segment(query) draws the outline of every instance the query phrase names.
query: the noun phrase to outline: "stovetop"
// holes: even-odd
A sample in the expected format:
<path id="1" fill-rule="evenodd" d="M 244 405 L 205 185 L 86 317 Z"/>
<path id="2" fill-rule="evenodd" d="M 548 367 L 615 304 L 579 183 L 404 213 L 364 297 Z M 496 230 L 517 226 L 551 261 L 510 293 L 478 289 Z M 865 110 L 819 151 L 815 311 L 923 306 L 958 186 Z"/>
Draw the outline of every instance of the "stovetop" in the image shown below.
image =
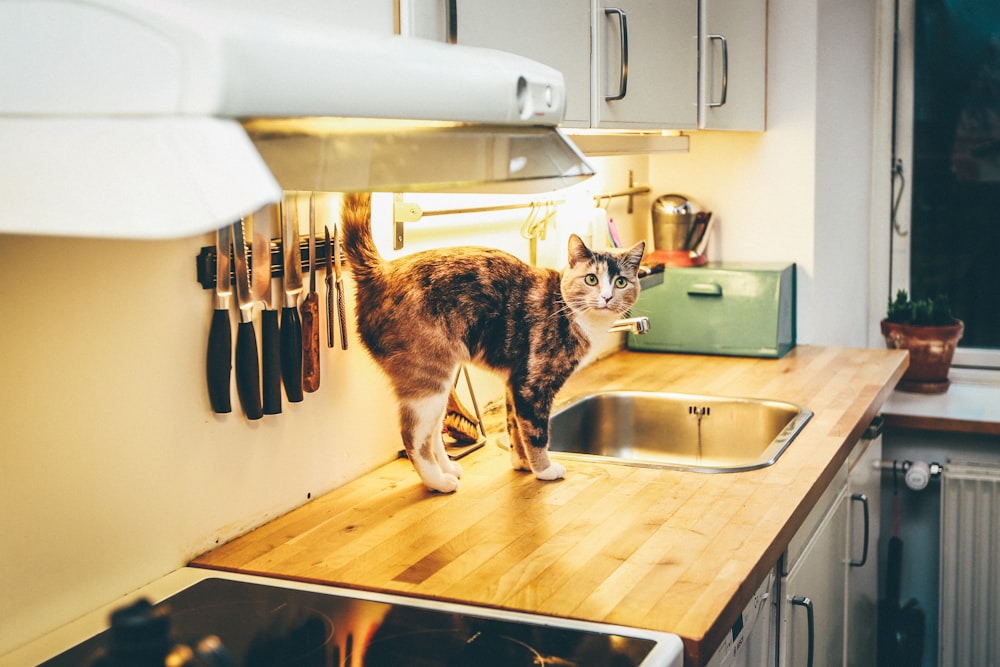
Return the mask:
<path id="1" fill-rule="evenodd" d="M 216 635 L 240 667 L 295 665 L 305 667 L 421 667 L 549 665 L 563 667 L 648 667 L 679 664 L 679 641 L 675 636 L 547 617 L 384 595 L 354 596 L 354 592 L 313 586 L 310 591 L 274 584 L 255 576 L 248 581 L 209 577 L 183 589 L 154 606 L 158 612 L 168 612 L 171 640 L 193 646 L 206 635 Z M 105 630 L 41 664 L 45 667 L 79 667 L 92 664 L 95 656 L 107 652 L 111 631 Z"/>

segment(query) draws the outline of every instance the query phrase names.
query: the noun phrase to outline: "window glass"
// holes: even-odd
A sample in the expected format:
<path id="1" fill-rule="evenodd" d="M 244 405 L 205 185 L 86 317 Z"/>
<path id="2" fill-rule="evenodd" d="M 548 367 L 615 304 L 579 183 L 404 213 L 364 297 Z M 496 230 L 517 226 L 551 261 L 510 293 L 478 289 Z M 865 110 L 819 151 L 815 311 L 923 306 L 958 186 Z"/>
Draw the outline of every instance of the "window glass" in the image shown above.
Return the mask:
<path id="1" fill-rule="evenodd" d="M 914 298 L 948 294 L 955 315 L 965 322 L 966 329 L 959 347 L 1000 349 L 1000 3 L 996 0 L 915 0 L 911 239 L 910 244 L 910 290 Z"/>

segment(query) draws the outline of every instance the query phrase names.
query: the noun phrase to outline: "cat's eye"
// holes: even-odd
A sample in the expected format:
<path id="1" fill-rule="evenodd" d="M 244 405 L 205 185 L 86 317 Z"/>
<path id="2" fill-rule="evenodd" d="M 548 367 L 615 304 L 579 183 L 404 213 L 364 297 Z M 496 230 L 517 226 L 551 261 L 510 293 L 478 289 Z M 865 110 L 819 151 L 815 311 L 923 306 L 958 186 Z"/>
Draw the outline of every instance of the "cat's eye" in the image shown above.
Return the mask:
<path id="1" fill-rule="evenodd" d="M 599 283 L 598 277 L 594 274 L 587 274 L 584 278 L 585 284 L 589 286 L 595 286 Z"/>
<path id="2" fill-rule="evenodd" d="M 619 276 L 614 280 L 614 286 L 619 289 L 624 289 L 629 285 L 629 281 L 625 277 Z"/>

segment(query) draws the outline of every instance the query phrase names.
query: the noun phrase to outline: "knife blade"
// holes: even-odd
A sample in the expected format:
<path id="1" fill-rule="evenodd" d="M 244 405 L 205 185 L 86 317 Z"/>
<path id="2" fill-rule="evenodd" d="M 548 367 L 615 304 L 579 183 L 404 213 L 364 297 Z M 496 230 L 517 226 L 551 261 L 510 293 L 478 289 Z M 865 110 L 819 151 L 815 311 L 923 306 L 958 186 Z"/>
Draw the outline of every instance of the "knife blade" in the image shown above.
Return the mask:
<path id="1" fill-rule="evenodd" d="M 284 272 L 283 280 L 284 302 L 281 315 L 280 338 L 280 354 L 282 377 L 288 402 L 299 402 L 303 401 L 302 384 L 302 343 L 301 324 L 298 311 L 298 297 L 302 290 L 301 257 L 299 243 L 297 201 L 293 198 L 283 202 L 281 213 L 282 245 Z"/>
<path id="2" fill-rule="evenodd" d="M 329 226 L 325 225 L 325 242 L 326 246 L 325 267 L 326 301 L 326 322 L 327 348 L 333 348 L 335 343 L 334 324 L 334 289 L 333 284 L 334 280 L 333 271 L 333 243 L 330 233 Z"/>
<path id="3" fill-rule="evenodd" d="M 214 412 L 222 414 L 231 412 L 230 380 L 232 365 L 232 340 L 229 310 L 232 293 L 230 270 L 230 255 L 231 241 L 230 228 L 227 226 L 218 230 L 216 240 L 216 277 L 215 306 L 209 332 L 206 360 L 206 378 L 210 402 Z"/>
<path id="4" fill-rule="evenodd" d="M 698 239 L 694 242 L 694 246 L 691 250 L 692 256 L 699 257 L 703 255 L 707 249 L 707 245 L 713 228 L 714 222 L 711 212 L 708 212 L 705 217 L 703 227 L 700 231 Z"/>
<path id="5" fill-rule="evenodd" d="M 301 313 L 303 358 L 303 389 L 307 392 L 314 392 L 320 387 L 319 298 L 316 289 L 315 245 L 316 221 L 316 204 L 314 195 L 310 193 L 309 204 L 309 236 L 308 243 L 310 282 L 309 291 L 302 303 L 300 309 Z"/>
<path id="6" fill-rule="evenodd" d="M 262 417 L 260 390 L 260 375 L 256 335 L 253 320 L 253 297 L 251 291 L 247 249 L 244 226 L 250 216 L 232 224 L 234 250 L 236 294 L 239 311 L 239 321 L 237 329 L 236 362 L 236 376 L 237 392 L 246 417 L 250 420 L 256 420 Z"/>
<path id="7" fill-rule="evenodd" d="M 342 273 L 342 265 L 341 240 L 339 234 L 339 228 L 335 224 L 334 229 L 335 274 L 336 279 L 337 309 L 341 342 L 341 347 L 344 351 L 348 349 L 348 342 L 346 332 L 346 313 L 344 299 Z"/>
<path id="8" fill-rule="evenodd" d="M 269 415 L 278 414 L 282 412 L 278 311 L 273 308 L 272 299 L 271 242 L 273 213 L 277 210 L 276 204 L 268 207 L 267 224 L 263 226 L 255 224 L 253 230 L 252 275 L 254 297 L 263 303 L 264 308 L 261 312 L 261 337 L 262 407 L 263 413 Z"/>

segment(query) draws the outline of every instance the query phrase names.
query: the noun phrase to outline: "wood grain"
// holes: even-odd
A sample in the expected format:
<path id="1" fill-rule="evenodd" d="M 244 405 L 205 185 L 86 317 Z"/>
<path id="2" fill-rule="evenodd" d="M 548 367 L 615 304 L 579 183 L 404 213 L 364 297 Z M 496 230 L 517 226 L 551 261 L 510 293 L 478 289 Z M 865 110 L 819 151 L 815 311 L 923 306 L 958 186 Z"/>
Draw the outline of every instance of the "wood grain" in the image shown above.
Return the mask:
<path id="1" fill-rule="evenodd" d="M 779 399 L 802 404 L 814 411 L 814 417 L 774 466 L 744 473 L 702 474 L 568 460 L 566 480 L 545 483 L 509 468 L 507 453 L 492 443 L 462 460 L 465 471 L 458 493 L 447 495 L 426 492 L 407 460 L 397 460 L 194 560 L 192 565 L 400 593 L 679 633 L 685 644 L 685 664 L 698 667 L 709 658 L 877 412 L 906 367 L 906 352 L 800 346 L 779 360 L 619 352 L 575 374 L 559 396 L 559 403 L 581 393 L 617 388 Z M 503 427 L 493 418 L 491 432 Z"/>

